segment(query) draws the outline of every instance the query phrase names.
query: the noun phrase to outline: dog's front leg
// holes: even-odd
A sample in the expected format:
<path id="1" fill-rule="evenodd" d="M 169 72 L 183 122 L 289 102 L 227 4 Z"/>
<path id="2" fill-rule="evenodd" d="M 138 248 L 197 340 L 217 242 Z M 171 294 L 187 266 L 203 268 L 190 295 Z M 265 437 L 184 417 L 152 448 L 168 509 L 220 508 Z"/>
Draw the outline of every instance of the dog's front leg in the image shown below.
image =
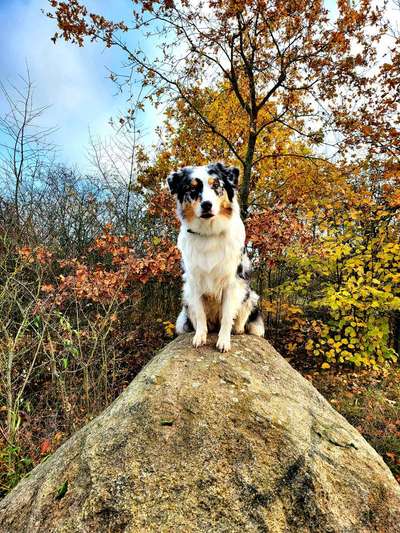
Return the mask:
<path id="1" fill-rule="evenodd" d="M 240 305 L 240 301 L 238 298 L 238 292 L 234 285 L 230 285 L 223 291 L 222 307 L 221 324 L 216 347 L 222 352 L 228 352 L 231 348 L 231 332 L 234 319 L 238 311 Z"/>
<path id="2" fill-rule="evenodd" d="M 192 297 L 191 311 L 192 311 L 194 319 L 195 334 L 193 340 L 193 346 L 196 347 L 206 344 L 207 336 L 207 320 L 201 295 L 196 293 Z"/>

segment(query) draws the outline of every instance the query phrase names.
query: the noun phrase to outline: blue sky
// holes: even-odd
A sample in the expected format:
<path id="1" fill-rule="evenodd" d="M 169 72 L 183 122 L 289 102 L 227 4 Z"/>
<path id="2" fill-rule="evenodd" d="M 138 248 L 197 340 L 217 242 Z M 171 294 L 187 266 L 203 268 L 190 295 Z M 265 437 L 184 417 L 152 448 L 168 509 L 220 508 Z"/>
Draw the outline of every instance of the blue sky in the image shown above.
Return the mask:
<path id="1" fill-rule="evenodd" d="M 51 105 L 43 117 L 43 125 L 48 126 L 56 126 L 58 130 L 54 137 L 54 141 L 60 148 L 60 159 L 66 163 L 87 166 L 86 152 L 89 126 L 92 134 L 104 136 L 112 133 L 108 122 L 111 117 L 126 109 L 126 95 L 117 95 L 115 85 L 107 78 L 108 74 L 106 67 L 119 67 L 122 58 L 117 49 L 106 49 L 103 45 L 90 43 L 82 48 L 60 40 L 54 45 L 50 40 L 56 29 L 56 23 L 41 13 L 41 9 L 48 10 L 48 0 L 0 0 L 0 79 L 2 83 L 17 83 L 17 74 L 24 75 L 28 63 L 32 81 L 36 84 L 35 101 L 37 105 Z M 130 18 L 131 0 L 93 0 L 88 4 L 93 10 L 104 14 L 117 20 Z M 150 109 L 143 117 L 144 125 L 154 122 L 154 114 Z M 5 111 L 5 102 L 0 94 L 0 114 Z"/>

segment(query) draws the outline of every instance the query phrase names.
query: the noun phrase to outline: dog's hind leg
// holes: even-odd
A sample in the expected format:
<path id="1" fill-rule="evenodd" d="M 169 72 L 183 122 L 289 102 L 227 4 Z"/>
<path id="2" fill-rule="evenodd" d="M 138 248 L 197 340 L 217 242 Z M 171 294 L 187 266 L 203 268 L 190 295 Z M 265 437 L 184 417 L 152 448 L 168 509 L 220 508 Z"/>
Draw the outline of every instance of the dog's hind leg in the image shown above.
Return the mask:
<path id="1" fill-rule="evenodd" d="M 247 299 L 242 305 L 238 312 L 237 316 L 235 317 L 233 330 L 235 334 L 243 334 L 245 331 L 245 327 L 252 310 L 252 303 Z"/>
<path id="2" fill-rule="evenodd" d="M 265 328 L 263 319 L 260 311 L 258 308 L 254 308 L 249 317 L 246 325 L 246 329 L 249 334 L 257 336 L 263 337 L 265 333 Z"/>
<path id="3" fill-rule="evenodd" d="M 193 325 L 187 313 L 187 311 L 186 306 L 184 306 L 181 311 L 176 321 L 175 330 L 178 335 L 188 332 L 190 332 L 194 330 Z"/>
<path id="4" fill-rule="evenodd" d="M 250 316 L 252 312 L 256 307 L 259 299 L 259 297 L 252 289 L 251 291 L 248 287 L 246 295 L 238 312 L 234 322 L 234 334 L 243 334 L 247 325 Z"/>

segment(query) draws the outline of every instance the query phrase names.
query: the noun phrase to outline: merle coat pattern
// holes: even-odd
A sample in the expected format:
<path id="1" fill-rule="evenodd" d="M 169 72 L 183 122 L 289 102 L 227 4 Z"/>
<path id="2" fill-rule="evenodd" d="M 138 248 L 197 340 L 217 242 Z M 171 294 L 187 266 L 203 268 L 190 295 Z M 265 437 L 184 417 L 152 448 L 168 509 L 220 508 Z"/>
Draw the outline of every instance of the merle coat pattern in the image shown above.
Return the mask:
<path id="1" fill-rule="evenodd" d="M 245 232 L 236 195 L 240 170 L 217 163 L 204 166 L 186 167 L 169 175 L 167 182 L 172 194 L 176 195 L 178 215 L 182 223 L 177 243 L 182 255 L 184 269 L 183 306 L 176 323 L 177 334 L 194 330 L 193 346 L 197 347 L 206 343 L 208 331 L 218 331 L 217 349 L 224 352 L 229 351 L 231 346 L 230 341 L 232 329 L 237 335 L 246 332 L 260 336 L 264 336 L 264 324 L 257 306 L 259 297 L 249 286 L 250 263 L 245 250 Z"/>

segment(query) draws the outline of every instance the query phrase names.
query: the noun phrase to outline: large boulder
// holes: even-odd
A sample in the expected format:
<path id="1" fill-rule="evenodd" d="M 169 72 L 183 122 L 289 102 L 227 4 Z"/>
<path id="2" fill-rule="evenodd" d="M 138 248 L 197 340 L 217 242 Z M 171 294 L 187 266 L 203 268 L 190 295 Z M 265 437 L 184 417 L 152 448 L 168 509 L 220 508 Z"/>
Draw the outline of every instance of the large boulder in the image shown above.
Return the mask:
<path id="1" fill-rule="evenodd" d="M 212 337 L 208 346 L 195 350 L 191 345 L 191 335 L 174 340 L 151 361 L 117 400 L 98 417 L 77 433 L 15 488 L 0 504 L 0 530 L 7 533 L 62 532 L 271 532 L 400 533 L 400 489 L 382 459 L 344 418 L 263 339 L 247 336 L 233 337 L 232 352 L 223 355 L 216 352 Z"/>

